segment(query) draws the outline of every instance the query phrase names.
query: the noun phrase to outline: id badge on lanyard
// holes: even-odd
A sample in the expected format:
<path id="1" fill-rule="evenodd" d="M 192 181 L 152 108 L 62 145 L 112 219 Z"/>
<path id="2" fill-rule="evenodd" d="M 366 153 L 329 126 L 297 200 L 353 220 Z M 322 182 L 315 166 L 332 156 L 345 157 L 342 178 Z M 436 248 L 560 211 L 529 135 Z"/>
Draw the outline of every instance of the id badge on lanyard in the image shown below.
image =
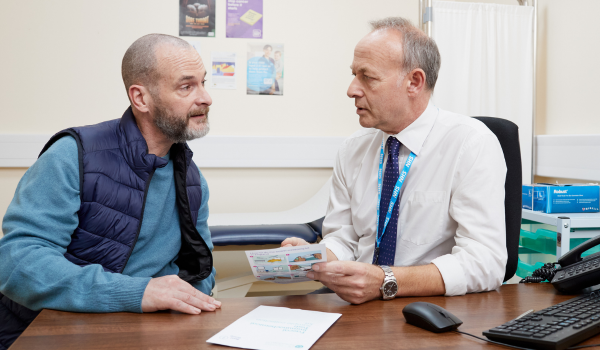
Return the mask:
<path id="1" fill-rule="evenodd" d="M 380 205 L 382 189 L 383 175 L 384 144 L 384 141 L 382 141 L 380 153 L 378 176 L 378 198 L 376 206 L 376 234 L 377 232 L 376 240 L 375 257 L 374 264 L 377 264 L 379 253 L 379 248 L 380 244 L 389 222 L 390 221 L 394 206 L 397 200 L 405 179 L 416 156 L 412 151 L 406 161 L 401 173 L 400 173 L 394 188 L 389 204 L 381 234 L 379 232 Z"/>

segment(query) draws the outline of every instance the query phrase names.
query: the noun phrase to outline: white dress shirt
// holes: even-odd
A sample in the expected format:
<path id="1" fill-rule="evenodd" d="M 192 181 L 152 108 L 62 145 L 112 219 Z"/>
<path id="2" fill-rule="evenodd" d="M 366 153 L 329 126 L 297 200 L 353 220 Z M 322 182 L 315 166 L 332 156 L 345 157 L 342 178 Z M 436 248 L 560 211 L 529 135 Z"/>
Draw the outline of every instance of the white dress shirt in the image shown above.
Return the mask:
<path id="1" fill-rule="evenodd" d="M 385 145 L 388 137 L 394 136 L 401 142 L 399 164 L 401 170 L 411 150 L 417 155 L 400 192 L 395 266 L 407 266 L 435 264 L 443 276 L 447 296 L 497 289 L 502 284 L 507 256 L 505 240 L 504 188 L 506 167 L 503 153 L 497 138 L 485 125 L 478 120 L 439 109 L 430 104 L 421 116 L 397 135 L 390 135 L 376 129 L 362 129 L 344 141 L 337 155 L 327 213 L 323 225 L 323 243 L 341 260 L 372 263 L 376 237 L 377 176 L 381 143 Z M 385 148 L 385 161 L 388 152 Z"/>

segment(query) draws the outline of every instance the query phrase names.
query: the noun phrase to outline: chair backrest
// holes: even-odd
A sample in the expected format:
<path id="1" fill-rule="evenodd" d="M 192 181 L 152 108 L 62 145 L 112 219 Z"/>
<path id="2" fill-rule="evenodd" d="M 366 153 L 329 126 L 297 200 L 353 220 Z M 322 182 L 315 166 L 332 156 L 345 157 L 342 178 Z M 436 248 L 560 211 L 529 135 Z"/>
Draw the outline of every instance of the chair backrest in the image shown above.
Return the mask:
<path id="1" fill-rule="evenodd" d="M 472 117 L 481 121 L 495 134 L 499 141 L 504 155 L 507 168 L 507 173 L 505 183 L 505 211 L 506 233 L 506 247 L 508 255 L 506 266 L 504 281 L 506 281 L 514 275 L 517 269 L 518 259 L 518 253 L 522 208 L 522 169 L 520 147 L 518 131 L 518 126 L 509 120 L 491 117 Z"/>

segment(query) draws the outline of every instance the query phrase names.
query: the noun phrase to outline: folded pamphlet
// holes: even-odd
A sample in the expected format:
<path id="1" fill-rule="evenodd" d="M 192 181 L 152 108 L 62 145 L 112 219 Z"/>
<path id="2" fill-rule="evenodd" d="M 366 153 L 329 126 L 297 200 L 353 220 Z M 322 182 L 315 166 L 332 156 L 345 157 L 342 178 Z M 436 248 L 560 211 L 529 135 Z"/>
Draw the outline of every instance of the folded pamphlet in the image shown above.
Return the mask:
<path id="1" fill-rule="evenodd" d="M 263 281 L 284 284 L 311 281 L 313 280 L 306 277 L 306 273 L 312 270 L 312 265 L 319 262 L 326 262 L 327 260 L 325 244 L 316 244 L 312 245 L 307 245 L 261 250 L 245 251 L 254 275 L 258 280 Z"/>

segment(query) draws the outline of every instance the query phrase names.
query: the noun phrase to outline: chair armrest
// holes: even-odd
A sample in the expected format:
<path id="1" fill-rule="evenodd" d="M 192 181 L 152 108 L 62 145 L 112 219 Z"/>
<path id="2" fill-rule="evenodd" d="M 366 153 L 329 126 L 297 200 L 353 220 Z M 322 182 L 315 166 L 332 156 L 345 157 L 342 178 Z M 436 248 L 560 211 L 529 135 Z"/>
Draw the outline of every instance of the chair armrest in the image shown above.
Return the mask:
<path id="1" fill-rule="evenodd" d="M 308 224 L 289 224 L 287 225 L 243 225 L 221 226 L 210 226 L 209 229 L 212 237 L 212 241 L 215 246 L 240 245 L 256 245 L 279 244 L 288 237 L 298 237 L 310 243 L 315 243 L 318 236 L 314 229 Z"/>

